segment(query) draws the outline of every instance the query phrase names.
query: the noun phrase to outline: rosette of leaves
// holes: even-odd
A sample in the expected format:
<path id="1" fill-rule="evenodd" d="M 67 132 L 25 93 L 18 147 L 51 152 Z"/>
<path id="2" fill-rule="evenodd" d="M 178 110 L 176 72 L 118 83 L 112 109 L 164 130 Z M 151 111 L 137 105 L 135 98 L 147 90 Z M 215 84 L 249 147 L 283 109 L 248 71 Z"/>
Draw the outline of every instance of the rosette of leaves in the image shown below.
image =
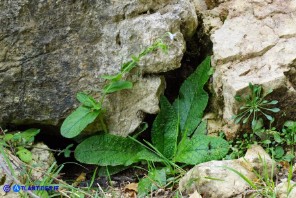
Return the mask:
<path id="1" fill-rule="evenodd" d="M 272 113 L 276 113 L 280 111 L 280 109 L 275 107 L 270 107 L 271 105 L 275 105 L 279 102 L 276 100 L 269 101 L 264 98 L 274 91 L 271 88 L 267 93 L 263 94 L 263 91 L 262 86 L 250 83 L 249 84 L 249 88 L 251 93 L 245 96 L 235 96 L 236 101 L 237 101 L 243 104 L 240 108 L 240 112 L 238 114 L 233 117 L 235 121 L 236 125 L 237 124 L 241 122 L 244 124 L 248 123 L 249 120 L 252 120 L 251 123 L 253 129 L 256 125 L 256 123 L 260 114 L 266 117 L 269 121 L 273 121 L 273 117 L 269 114 Z"/>
<path id="2" fill-rule="evenodd" d="M 78 145 L 75 151 L 75 156 L 78 161 L 89 164 L 96 164 L 102 166 L 115 166 L 122 165 L 126 166 L 141 161 L 166 162 L 192 164 L 192 165 L 212 160 L 217 160 L 223 158 L 228 152 L 229 146 L 227 141 L 219 137 L 214 137 L 206 135 L 206 123 L 202 121 L 203 113 L 207 105 L 209 96 L 203 88 L 210 76 L 210 57 L 207 57 L 198 67 L 196 71 L 184 81 L 180 89 L 179 96 L 172 105 L 163 95 L 160 99 L 160 111 L 153 124 L 151 137 L 152 143 L 143 144 L 133 138 L 126 137 L 121 137 L 109 134 L 102 134 L 88 138 Z"/>

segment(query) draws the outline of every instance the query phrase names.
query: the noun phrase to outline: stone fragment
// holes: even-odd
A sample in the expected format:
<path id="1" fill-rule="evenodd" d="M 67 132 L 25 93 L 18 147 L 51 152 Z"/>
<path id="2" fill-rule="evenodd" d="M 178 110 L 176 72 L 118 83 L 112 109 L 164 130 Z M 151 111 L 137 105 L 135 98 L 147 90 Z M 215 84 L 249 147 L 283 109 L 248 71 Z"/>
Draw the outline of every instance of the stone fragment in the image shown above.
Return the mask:
<path id="1" fill-rule="evenodd" d="M 52 152 L 50 151 L 48 146 L 43 143 L 36 143 L 38 144 L 34 144 L 32 151 L 31 149 L 32 157 L 32 162 L 30 163 L 33 168 L 34 166 L 31 176 L 33 180 L 37 180 L 41 181 L 44 178 L 45 174 L 49 169 L 56 161 Z"/>

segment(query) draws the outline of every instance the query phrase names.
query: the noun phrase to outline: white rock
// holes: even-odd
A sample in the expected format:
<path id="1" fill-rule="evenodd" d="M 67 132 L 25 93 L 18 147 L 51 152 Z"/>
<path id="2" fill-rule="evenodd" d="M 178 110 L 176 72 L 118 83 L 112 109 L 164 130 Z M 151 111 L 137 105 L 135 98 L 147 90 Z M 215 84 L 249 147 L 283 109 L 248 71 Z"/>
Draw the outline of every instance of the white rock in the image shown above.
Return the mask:
<path id="1" fill-rule="evenodd" d="M 295 198 L 296 196 L 296 186 L 295 188 L 296 183 L 294 181 L 290 181 L 290 183 L 289 183 L 286 181 L 281 183 L 276 186 L 277 197 L 280 198 Z"/>
<path id="2" fill-rule="evenodd" d="M 251 189 L 248 183 L 237 174 L 225 167 L 231 168 L 239 172 L 252 181 L 256 181 L 257 177 L 253 170 L 262 171 L 264 164 L 265 163 L 261 163 L 260 158 L 265 160 L 268 173 L 272 173 L 270 167 L 275 163 L 267 154 L 261 146 L 253 145 L 247 152 L 244 158 L 242 158 L 235 160 L 213 161 L 208 162 L 197 165 L 189 171 L 186 174 L 179 182 L 179 188 L 181 192 L 185 192 L 189 194 L 196 191 L 202 195 L 211 198 L 231 198 L 235 197 L 240 198 L 245 194 Z"/>
<path id="3" fill-rule="evenodd" d="M 217 99 L 217 106 L 221 108 L 216 110 L 217 117 L 223 118 L 225 126 L 221 126 L 220 130 L 224 129 L 228 138 L 235 137 L 238 128 L 234 126 L 232 117 L 239 112 L 239 107 L 243 104 L 239 104 L 234 100 L 234 96 L 249 93 L 248 85 L 250 83 L 262 85 L 265 90 L 274 89 L 273 93 L 270 94 L 269 98 L 278 100 L 281 111 L 286 113 L 282 117 L 282 113 L 272 114 L 276 119 L 279 126 L 286 120 L 296 120 L 296 115 L 294 109 L 289 107 L 296 105 L 296 72 L 295 68 L 296 50 L 296 5 L 295 1 L 289 0 L 285 1 L 277 0 L 272 1 L 266 0 L 252 0 L 248 1 L 242 0 L 232 0 L 220 4 L 216 9 L 201 12 L 204 20 L 205 29 L 211 34 L 211 39 L 213 43 L 213 55 L 212 64 L 215 69 L 213 80 L 213 84 Z M 223 24 L 217 23 L 220 20 Z"/>
<path id="4" fill-rule="evenodd" d="M 56 160 L 55 159 L 52 152 L 48 150 L 49 148 L 48 146 L 43 143 L 36 143 L 38 144 L 34 144 L 35 149 L 34 147 L 31 151 L 32 155 L 32 159 L 31 166 L 34 167 L 34 168 L 31 173 L 31 179 L 41 181 L 45 175 L 45 174 Z"/>

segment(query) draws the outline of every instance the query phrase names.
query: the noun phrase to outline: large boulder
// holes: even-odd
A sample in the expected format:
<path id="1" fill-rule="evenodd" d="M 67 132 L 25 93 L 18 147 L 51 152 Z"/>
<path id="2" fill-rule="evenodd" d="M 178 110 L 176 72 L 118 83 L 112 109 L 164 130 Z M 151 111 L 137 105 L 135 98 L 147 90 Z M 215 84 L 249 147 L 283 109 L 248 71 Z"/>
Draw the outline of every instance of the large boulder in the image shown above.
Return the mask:
<path id="1" fill-rule="evenodd" d="M 119 71 L 121 63 L 127 60 L 131 55 L 139 52 L 169 31 L 177 34 L 175 40 L 170 47 L 168 54 L 157 52 L 145 57 L 140 63 L 135 82 L 135 89 L 112 95 L 105 104 L 109 104 L 106 116 L 110 132 L 116 134 L 124 136 L 134 131 L 142 121 L 144 113 L 154 114 L 158 112 L 158 98 L 164 87 L 164 83 L 161 77 L 155 74 L 179 68 L 185 49 L 185 40 L 193 35 L 197 26 L 197 18 L 194 8 L 188 0 L 166 0 L 156 1 L 126 0 L 120 1 L 110 0 L 98 1 L 94 0 L 80 1 L 60 1 L 19 0 L 13 1 L 5 0 L 0 2 L 0 101 L 0 125 L 11 124 L 21 125 L 26 124 L 60 125 L 63 119 L 72 112 L 78 104 L 75 98 L 77 91 L 88 91 L 97 98 L 99 98 L 99 91 L 104 83 L 97 77 L 106 74 L 113 74 Z"/>
<path id="2" fill-rule="evenodd" d="M 238 113 L 240 105 L 235 101 L 234 96 L 244 94 L 249 91 L 248 84 L 250 83 L 262 85 L 265 90 L 274 89 L 268 98 L 280 101 L 277 107 L 281 108 L 281 112 L 273 115 L 276 119 L 278 127 L 287 119 L 296 120 L 295 108 L 296 104 L 296 22 L 296 2 L 292 0 L 283 1 L 281 0 L 229 0 L 210 10 L 206 8 L 200 3 L 196 6 L 197 11 L 202 12 L 203 23 L 205 31 L 211 38 L 213 45 L 213 64 L 215 71 L 213 78 L 213 82 L 214 92 L 216 96 L 216 119 L 222 118 L 224 124 L 217 122 L 219 126 L 224 127 L 227 137 L 230 138 L 236 135 L 237 127 L 233 125 L 232 116 Z"/>

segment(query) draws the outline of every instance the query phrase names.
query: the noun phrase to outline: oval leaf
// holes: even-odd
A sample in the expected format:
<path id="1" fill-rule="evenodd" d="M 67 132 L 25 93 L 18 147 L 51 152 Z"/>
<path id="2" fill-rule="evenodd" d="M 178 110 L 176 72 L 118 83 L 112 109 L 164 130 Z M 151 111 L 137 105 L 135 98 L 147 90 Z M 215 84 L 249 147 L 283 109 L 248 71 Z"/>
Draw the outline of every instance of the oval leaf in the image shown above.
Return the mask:
<path id="1" fill-rule="evenodd" d="M 123 165 L 127 166 L 133 163 L 141 161 L 144 159 L 148 161 L 161 161 L 158 157 L 143 147 L 143 146 L 129 138 L 122 137 L 109 134 L 103 134 L 101 135 L 93 136 L 85 140 L 76 147 L 75 152 L 75 158 L 79 161 L 83 163 L 100 165 L 101 166 L 112 166 Z"/>
<path id="2" fill-rule="evenodd" d="M 175 161 L 178 162 L 194 165 L 204 162 L 221 159 L 227 154 L 229 149 L 229 145 L 227 141 L 221 138 L 204 135 L 198 135 L 191 139 L 187 138 L 182 142 L 178 145 L 178 151 L 176 156 Z"/>
<path id="3" fill-rule="evenodd" d="M 71 114 L 66 118 L 61 127 L 61 135 L 67 138 L 72 138 L 78 135 L 91 123 L 97 118 L 100 113 L 100 110 L 93 110 L 89 108 L 82 106 L 80 106 Z"/>
<path id="4" fill-rule="evenodd" d="M 279 112 L 281 110 L 278 108 L 273 108 L 271 109 L 266 109 L 268 110 L 275 113 Z"/>
<path id="5" fill-rule="evenodd" d="M 32 153 L 28 150 L 24 148 L 23 148 L 15 153 L 17 154 L 17 155 L 23 162 L 28 163 L 32 161 Z"/>

